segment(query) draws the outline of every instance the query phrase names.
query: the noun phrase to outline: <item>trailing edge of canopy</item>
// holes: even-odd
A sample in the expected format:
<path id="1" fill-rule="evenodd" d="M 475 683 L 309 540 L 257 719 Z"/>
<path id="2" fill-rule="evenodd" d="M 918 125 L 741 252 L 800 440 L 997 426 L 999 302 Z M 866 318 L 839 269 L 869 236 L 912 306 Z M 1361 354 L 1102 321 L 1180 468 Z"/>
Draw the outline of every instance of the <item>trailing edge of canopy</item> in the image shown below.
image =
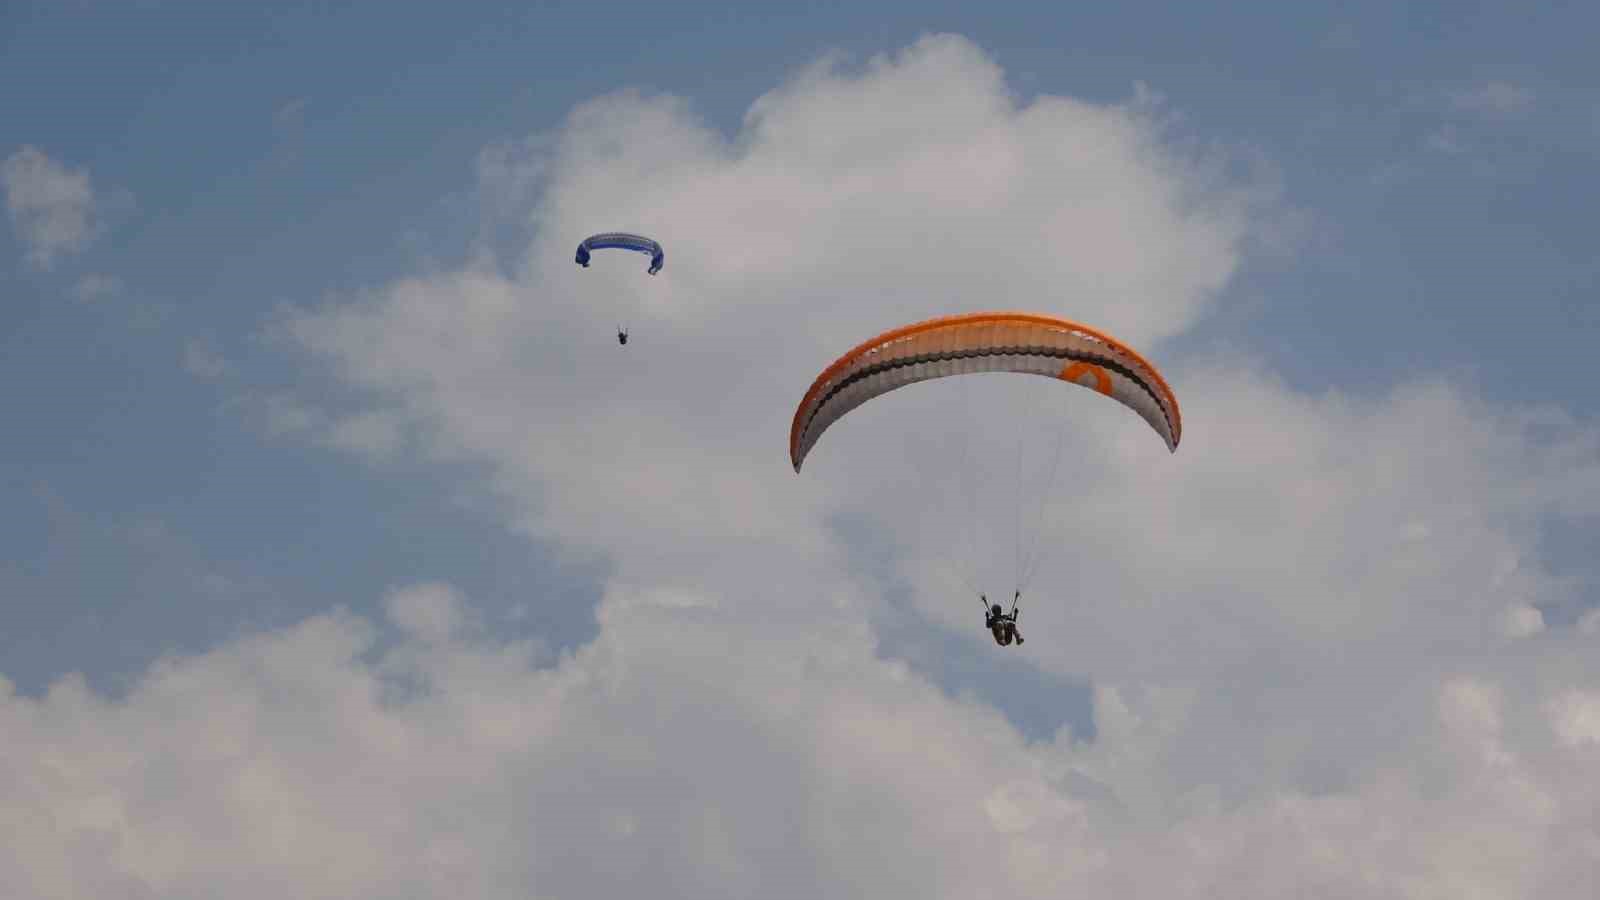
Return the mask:
<path id="1" fill-rule="evenodd" d="M 790 457 L 798 473 L 806 456 L 827 429 L 850 411 L 876 397 L 906 385 L 942 377 L 991 371 L 1041 375 L 1088 387 L 1115 400 L 1141 416 L 1175 453 L 1183 427 L 1177 399 L 1158 370 L 1135 351 L 1103 332 L 1054 316 L 1019 312 L 980 312 L 936 318 L 890 330 L 858 345 L 827 367 L 815 380 L 797 408 L 790 430 Z"/>

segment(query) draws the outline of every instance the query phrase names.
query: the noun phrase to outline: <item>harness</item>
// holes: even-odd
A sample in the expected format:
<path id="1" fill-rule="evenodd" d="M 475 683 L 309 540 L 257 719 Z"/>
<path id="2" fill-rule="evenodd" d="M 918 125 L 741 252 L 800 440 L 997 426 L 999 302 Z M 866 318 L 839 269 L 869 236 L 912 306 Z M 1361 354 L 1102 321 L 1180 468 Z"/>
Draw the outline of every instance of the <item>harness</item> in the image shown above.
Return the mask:
<path id="1" fill-rule="evenodd" d="M 1020 590 L 1014 596 L 1013 605 L 1010 613 L 1003 612 L 996 614 L 988 602 L 985 595 L 980 594 L 980 601 L 984 608 L 986 620 L 986 624 L 997 642 L 1002 646 L 1009 646 L 1017 636 L 1015 628 L 1018 614 L 1017 606 L 1020 600 Z"/>

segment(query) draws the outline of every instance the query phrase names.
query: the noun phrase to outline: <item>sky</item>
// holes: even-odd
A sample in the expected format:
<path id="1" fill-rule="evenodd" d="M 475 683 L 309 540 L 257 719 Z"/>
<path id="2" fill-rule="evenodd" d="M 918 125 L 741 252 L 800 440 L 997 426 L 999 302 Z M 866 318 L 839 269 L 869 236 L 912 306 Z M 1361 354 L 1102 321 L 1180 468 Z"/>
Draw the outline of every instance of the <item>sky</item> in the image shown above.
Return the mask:
<path id="1" fill-rule="evenodd" d="M 1600 196 L 1600 12 L 1579 4 L 983 4 L 660 4 L 242 5 L 21 1 L 0 11 L 0 91 L 0 420 L 0 895 L 22 897 L 814 897 L 1588 897 L 1600 867 L 1600 364 L 1594 200 Z M 1184 442 L 1171 454 L 1137 417 L 1087 392 L 1015 375 L 946 380 L 883 396 L 833 425 L 797 475 L 786 454 L 793 407 L 827 363 L 873 333 L 933 316 L 990 308 L 1061 315 L 1116 334 L 1160 367 L 1183 406 Z M 1013 591 L 1028 557 L 1022 648 L 995 646 L 972 601 Z M 666 268 L 615 251 L 573 266 L 576 241 L 606 229 L 646 232 L 666 246 Z"/>

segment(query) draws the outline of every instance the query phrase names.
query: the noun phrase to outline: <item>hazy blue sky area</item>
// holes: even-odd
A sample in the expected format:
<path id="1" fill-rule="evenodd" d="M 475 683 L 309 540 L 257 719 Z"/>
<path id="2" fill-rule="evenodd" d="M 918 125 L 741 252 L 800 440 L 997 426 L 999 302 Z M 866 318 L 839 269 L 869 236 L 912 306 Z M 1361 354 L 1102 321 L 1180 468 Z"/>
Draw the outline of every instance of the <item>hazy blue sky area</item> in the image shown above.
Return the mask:
<path id="1" fill-rule="evenodd" d="M 830 895 L 1160 896 L 1175 883 L 1207 896 L 1581 896 L 1600 868 L 1600 401 L 1600 239 L 1600 5 L 1572 3 L 1060 4 L 245 4 L 20 0 L 0 7 L 0 339 L 0 688 L 0 754 L 23 759 L 0 804 L 62 811 L 49 835 L 0 824 L 0 894 L 8 896 L 252 896 L 244 884 L 291 884 L 297 896 L 669 896 Z M 814 374 L 857 339 L 924 315 L 992 308 L 1046 311 L 1106 327 L 1162 366 L 1185 408 L 1185 443 L 1170 457 L 1137 419 L 1082 392 L 1065 397 L 1067 472 L 1041 513 L 1049 561 L 1024 609 L 1025 650 L 996 648 L 960 584 L 930 573 L 953 552 L 927 497 L 947 458 L 1054 397 L 1046 387 L 1005 395 L 968 423 L 930 386 L 850 414 L 795 476 L 786 455 L 788 417 Z M 627 253 L 577 270 L 571 249 L 587 232 L 649 232 L 668 248 L 660 277 Z M 360 797 L 323 787 L 377 757 L 369 776 L 385 833 L 363 834 Z M 181 743 L 214 782 L 178 799 L 161 758 Z M 615 865 L 594 884 L 575 878 L 572 860 L 607 844 Z M 29 778 L 82 751 L 82 764 L 35 795 Z M 302 822 L 301 837 L 260 853 L 272 822 Z M 966 841 L 1009 860 L 992 885 Z M 314 862 L 344 839 L 367 842 L 331 870 Z M 134 747 L 114 766 L 93 748 Z"/>

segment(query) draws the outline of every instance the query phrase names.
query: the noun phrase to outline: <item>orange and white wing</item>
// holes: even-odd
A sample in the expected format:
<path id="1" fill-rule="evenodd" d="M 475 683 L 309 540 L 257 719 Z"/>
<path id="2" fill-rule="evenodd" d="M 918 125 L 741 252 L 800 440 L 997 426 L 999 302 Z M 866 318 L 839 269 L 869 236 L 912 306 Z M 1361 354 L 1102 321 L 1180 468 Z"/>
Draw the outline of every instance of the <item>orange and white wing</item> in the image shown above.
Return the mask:
<path id="1" fill-rule="evenodd" d="M 1015 312 L 981 312 L 937 318 L 891 330 L 860 344 L 831 364 L 817 377 L 797 408 L 791 428 L 790 453 L 795 472 L 799 472 L 807 454 L 829 427 L 852 410 L 874 398 L 906 385 L 937 378 L 984 372 L 1010 372 L 1039 375 L 1091 388 L 1133 410 L 1145 420 L 1175 453 L 1181 436 L 1181 416 L 1176 398 L 1159 371 L 1136 352 L 1102 332 L 1053 316 Z"/>

